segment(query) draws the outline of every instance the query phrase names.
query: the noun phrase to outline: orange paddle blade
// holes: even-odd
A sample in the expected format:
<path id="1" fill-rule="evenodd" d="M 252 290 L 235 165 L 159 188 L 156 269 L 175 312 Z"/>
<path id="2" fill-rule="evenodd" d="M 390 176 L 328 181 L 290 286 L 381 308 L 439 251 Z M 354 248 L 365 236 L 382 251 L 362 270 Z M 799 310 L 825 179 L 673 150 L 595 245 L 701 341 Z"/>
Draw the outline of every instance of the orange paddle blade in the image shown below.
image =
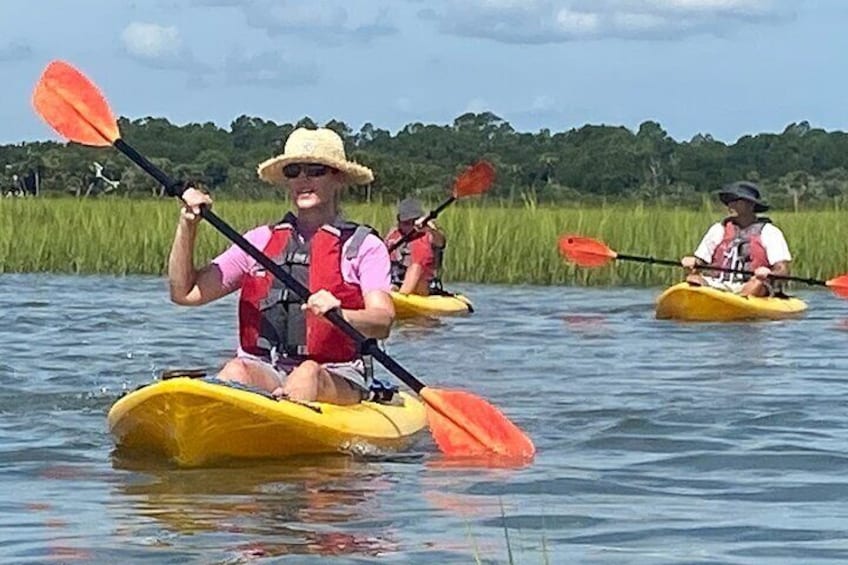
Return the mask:
<path id="1" fill-rule="evenodd" d="M 848 298 L 848 275 L 843 275 L 830 279 L 825 282 L 826 286 L 830 288 L 833 292 L 839 296 L 844 298 Z"/>
<path id="2" fill-rule="evenodd" d="M 456 198 L 473 195 L 480 194 L 487 191 L 491 186 L 495 178 L 495 171 L 493 165 L 486 161 L 479 161 L 470 167 L 458 177 L 455 181 L 453 189 L 453 196 Z"/>
<path id="3" fill-rule="evenodd" d="M 601 242 L 590 238 L 574 235 L 564 235 L 559 238 L 559 249 L 562 255 L 571 261 L 582 267 L 601 267 L 617 257 L 617 253 Z"/>
<path id="4" fill-rule="evenodd" d="M 32 100 L 35 110 L 55 131 L 68 140 L 91 146 L 109 146 L 120 137 L 117 122 L 105 99 L 96 86 L 78 70 L 69 64 L 62 61 L 53 61 L 46 67 L 35 88 Z"/>
<path id="5" fill-rule="evenodd" d="M 529 437 L 496 408 L 484 399 L 464 391 L 447 391 L 425 387 L 418 393 L 427 405 L 428 422 L 435 442 L 446 455 L 461 456 L 497 455 L 517 459 L 531 459 L 535 453 L 535 448 Z"/>

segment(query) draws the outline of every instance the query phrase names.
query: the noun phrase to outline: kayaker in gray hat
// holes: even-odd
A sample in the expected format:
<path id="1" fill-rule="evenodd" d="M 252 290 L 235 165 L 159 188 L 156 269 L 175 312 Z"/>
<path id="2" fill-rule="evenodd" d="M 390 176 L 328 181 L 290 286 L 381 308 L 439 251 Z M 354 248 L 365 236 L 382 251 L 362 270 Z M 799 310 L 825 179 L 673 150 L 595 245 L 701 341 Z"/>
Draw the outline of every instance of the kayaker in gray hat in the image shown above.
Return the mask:
<path id="1" fill-rule="evenodd" d="M 421 202 L 409 196 L 398 204 L 397 225 L 385 236 L 386 245 L 391 249 L 395 243 L 411 234 L 408 240 L 391 252 L 390 257 L 392 266 L 391 275 L 393 289 L 404 294 L 429 295 L 441 290 L 441 283 L 439 277 L 446 240 L 444 235 L 434 222 L 430 221 L 424 224 L 425 214 Z"/>
<path id="2" fill-rule="evenodd" d="M 789 275 L 791 255 L 783 233 L 769 218 L 757 215 L 768 210 L 770 206 L 763 201 L 758 185 L 747 181 L 738 181 L 725 186 L 718 194 L 719 199 L 726 205 L 729 211 L 728 217 L 710 227 L 692 256 L 682 257 L 681 264 L 692 271 L 686 280 L 691 284 L 703 285 L 730 291 L 746 296 L 768 296 L 774 289 L 767 283 L 770 275 Z M 716 276 L 703 276 L 695 270 L 708 265 L 753 271 L 756 276 L 749 278 L 738 274 L 720 273 Z"/>

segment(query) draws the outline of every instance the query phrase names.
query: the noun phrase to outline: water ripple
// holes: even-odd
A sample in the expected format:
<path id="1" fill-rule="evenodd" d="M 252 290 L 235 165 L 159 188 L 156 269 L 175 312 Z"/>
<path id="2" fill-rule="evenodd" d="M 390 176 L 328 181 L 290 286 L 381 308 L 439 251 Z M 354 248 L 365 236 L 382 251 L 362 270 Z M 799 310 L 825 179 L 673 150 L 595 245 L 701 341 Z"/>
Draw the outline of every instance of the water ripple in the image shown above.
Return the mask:
<path id="1" fill-rule="evenodd" d="M 489 399 L 532 435 L 540 453 L 528 467 L 480 469 L 442 457 L 427 436 L 410 453 L 307 458 L 187 471 L 156 462 L 122 459 L 112 448 L 104 416 L 115 399 L 170 367 L 217 367 L 234 351 L 234 296 L 200 309 L 177 308 L 167 301 L 163 280 L 153 277 L 62 277 L 43 275 L 1 275 L 0 280 L 0 336 L 5 346 L 0 376 L 0 562 L 204 562 L 293 561 L 424 563 L 436 562 L 525 563 L 839 563 L 847 561 L 848 429 L 845 333 L 848 317 L 843 304 L 824 292 L 803 293 L 812 306 L 808 316 L 789 322 L 746 324 L 684 324 L 654 320 L 651 305 L 658 290 L 459 286 L 478 306 L 474 316 L 400 325 L 386 345 L 392 355 L 430 386 L 467 389 Z"/>

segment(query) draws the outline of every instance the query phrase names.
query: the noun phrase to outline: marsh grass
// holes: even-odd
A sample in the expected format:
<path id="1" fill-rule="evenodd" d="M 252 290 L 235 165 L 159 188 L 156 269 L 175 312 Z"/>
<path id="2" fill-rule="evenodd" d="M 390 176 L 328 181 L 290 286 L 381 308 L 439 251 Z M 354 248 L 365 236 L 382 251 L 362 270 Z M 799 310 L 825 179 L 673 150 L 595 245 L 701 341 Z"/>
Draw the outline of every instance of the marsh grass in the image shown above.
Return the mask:
<path id="1" fill-rule="evenodd" d="M 678 269 L 623 262 L 588 271 L 563 262 L 556 249 L 557 237 L 564 233 L 576 233 L 601 239 L 620 253 L 675 259 L 691 252 L 709 225 L 723 214 L 718 207 L 705 206 L 700 210 L 671 209 L 639 204 L 592 207 L 553 207 L 530 203 L 523 207 L 494 206 L 463 202 L 444 212 L 438 220 L 449 236 L 446 254 L 445 280 L 512 284 L 661 285 L 677 281 L 682 273 Z M 61 199 L 0 199 L 0 272 L 39 272 L 137 274 L 163 274 L 178 214 L 175 201 L 113 199 L 91 200 Z M 793 273 L 816 278 L 828 278 L 848 270 L 848 228 L 841 212 L 837 211 L 775 212 L 771 218 L 784 230 L 795 258 Z M 255 225 L 279 219 L 285 210 L 284 203 L 219 201 L 215 212 L 241 232 Z M 395 209 L 383 204 L 345 205 L 345 216 L 373 225 L 383 234 L 391 227 Z M 197 263 L 208 260 L 228 246 L 228 242 L 209 225 L 202 226 L 198 241 Z"/>
<path id="2" fill-rule="evenodd" d="M 503 498 L 499 497 L 499 503 L 504 533 L 505 541 L 506 546 L 507 550 L 508 561 L 510 565 L 514 565 L 514 560 L 511 542 L 510 543 L 509 529 L 507 523 L 506 515 L 503 502 Z"/>
<path id="3" fill-rule="evenodd" d="M 467 539 L 472 547 L 472 553 L 475 559 L 476 565 L 482 565 L 482 558 L 479 545 L 476 538 L 471 530 L 471 526 L 466 520 L 465 526 Z"/>

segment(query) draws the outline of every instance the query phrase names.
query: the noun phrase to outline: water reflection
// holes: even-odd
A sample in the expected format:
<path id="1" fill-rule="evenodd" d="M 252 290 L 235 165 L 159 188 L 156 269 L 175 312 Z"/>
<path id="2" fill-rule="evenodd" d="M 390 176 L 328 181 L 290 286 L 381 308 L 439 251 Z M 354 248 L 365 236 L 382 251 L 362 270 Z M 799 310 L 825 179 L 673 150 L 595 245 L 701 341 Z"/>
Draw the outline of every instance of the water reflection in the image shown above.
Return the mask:
<path id="1" fill-rule="evenodd" d="M 580 335 L 592 336 L 605 334 L 613 332 L 613 326 L 607 321 L 607 316 L 599 314 L 568 314 L 560 316 L 567 329 L 575 334 Z"/>
<path id="2" fill-rule="evenodd" d="M 31 547 L 27 552 L 27 557 L 34 558 L 43 558 L 47 561 L 58 563 L 92 563 L 93 556 L 92 552 L 83 547 L 76 546 L 80 543 L 80 537 L 75 530 L 75 521 L 68 516 L 60 505 L 45 501 L 40 501 L 23 504 L 25 511 L 29 517 L 30 527 L 24 530 L 25 534 L 20 542 Z"/>
<path id="3" fill-rule="evenodd" d="M 165 531 L 157 533 L 157 538 L 165 543 L 173 536 L 188 536 L 200 540 L 223 533 L 230 544 L 228 551 L 246 557 L 265 557 L 295 554 L 338 555 L 379 555 L 397 551 L 399 546 L 380 498 L 392 488 L 392 480 L 378 466 L 343 456 L 315 458 L 300 458 L 272 464 L 223 468 L 183 470 L 158 468 L 134 461 L 135 472 L 127 472 L 115 487 L 114 496 L 120 499 L 118 504 L 132 509 L 138 518 L 154 520 Z M 118 465 L 127 465 L 128 461 L 116 461 Z"/>
<path id="4" fill-rule="evenodd" d="M 417 330 L 432 330 L 441 328 L 445 326 L 445 321 L 440 318 L 424 316 L 409 318 L 396 321 L 393 327 L 393 336 L 396 332 L 400 332 L 406 335 L 418 334 Z"/>

